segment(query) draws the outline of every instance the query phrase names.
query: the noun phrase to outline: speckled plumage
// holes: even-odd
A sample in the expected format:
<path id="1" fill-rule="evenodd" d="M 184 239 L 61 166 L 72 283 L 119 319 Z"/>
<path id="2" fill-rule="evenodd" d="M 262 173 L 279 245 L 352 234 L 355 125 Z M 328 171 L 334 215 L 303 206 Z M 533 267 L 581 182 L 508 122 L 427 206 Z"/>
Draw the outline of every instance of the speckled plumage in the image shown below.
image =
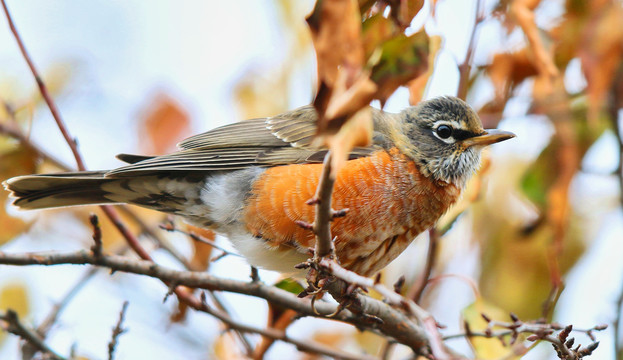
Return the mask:
<path id="1" fill-rule="evenodd" d="M 293 272 L 293 266 L 308 257 L 307 249 L 314 246 L 313 234 L 297 226 L 294 221 L 312 222 L 314 208 L 304 203 L 315 194 L 326 149 L 312 147 L 316 115 L 312 107 L 307 106 L 271 118 L 250 120 L 222 127 L 190 138 L 179 144 L 181 151 L 172 154 L 154 157 L 120 155 L 129 165 L 109 171 L 21 176 L 8 180 L 4 185 L 17 198 L 13 204 L 25 209 L 104 203 L 129 203 L 183 216 L 194 224 L 213 229 L 227 236 L 243 255 L 254 265 L 283 272 Z M 463 101 L 448 96 L 427 101 L 395 115 L 372 109 L 374 124 L 373 145 L 363 148 L 354 148 L 336 180 L 333 197 L 333 208 L 349 208 L 348 216 L 333 220 L 331 227 L 338 257 L 343 266 L 364 275 L 372 275 L 397 257 L 418 234 L 431 226 L 458 198 L 468 179 L 479 166 L 481 147 L 513 137 L 510 133 L 483 130 L 475 112 Z"/>

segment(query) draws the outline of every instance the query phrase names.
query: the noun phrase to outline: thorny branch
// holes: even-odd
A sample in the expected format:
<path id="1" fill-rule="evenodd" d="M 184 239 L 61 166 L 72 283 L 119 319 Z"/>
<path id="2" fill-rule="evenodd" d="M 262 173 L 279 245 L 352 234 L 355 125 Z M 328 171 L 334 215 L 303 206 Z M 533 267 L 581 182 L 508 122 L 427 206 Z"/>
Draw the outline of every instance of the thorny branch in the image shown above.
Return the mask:
<path id="1" fill-rule="evenodd" d="M 504 322 L 491 320 L 487 315 L 482 314 L 483 319 L 487 322 L 487 328 L 481 332 L 472 332 L 467 322 L 464 323 L 465 333 L 447 336 L 444 337 L 444 340 L 463 337 L 475 337 L 498 338 L 505 347 L 508 340 L 512 346 L 518 339 L 520 334 L 531 334 L 525 339 L 531 342 L 538 341 L 545 341 L 551 343 L 560 359 L 573 360 L 580 359 L 591 354 L 598 346 L 599 342 L 597 342 L 593 334 L 594 331 L 601 331 L 606 329 L 608 325 L 599 325 L 587 330 L 574 330 L 571 324 L 565 327 L 555 323 L 530 323 L 519 320 L 517 316 L 511 313 L 510 315 L 512 322 Z M 593 342 L 585 347 L 580 344 L 574 347 L 575 342 L 575 338 L 568 338 L 572 331 L 585 333 L 590 339 Z"/>
<path id="2" fill-rule="evenodd" d="M 297 221 L 298 225 L 306 229 L 314 231 L 315 237 L 314 261 L 327 257 L 335 259 L 335 251 L 333 241 L 331 234 L 330 223 L 333 218 L 340 216 L 344 216 L 347 210 L 334 211 L 331 207 L 333 187 L 335 180 L 335 175 L 332 166 L 332 154 L 329 150 L 325 157 L 322 171 L 314 198 L 310 199 L 307 204 L 316 206 L 314 221 L 311 225 L 302 221 Z"/>
<path id="3" fill-rule="evenodd" d="M 55 360 L 65 360 L 65 358 L 59 355 L 46 345 L 38 334 L 33 330 L 28 328 L 21 323 L 17 314 L 15 311 L 8 309 L 4 314 L 0 313 L 0 326 L 6 331 L 19 337 L 39 351 Z"/>

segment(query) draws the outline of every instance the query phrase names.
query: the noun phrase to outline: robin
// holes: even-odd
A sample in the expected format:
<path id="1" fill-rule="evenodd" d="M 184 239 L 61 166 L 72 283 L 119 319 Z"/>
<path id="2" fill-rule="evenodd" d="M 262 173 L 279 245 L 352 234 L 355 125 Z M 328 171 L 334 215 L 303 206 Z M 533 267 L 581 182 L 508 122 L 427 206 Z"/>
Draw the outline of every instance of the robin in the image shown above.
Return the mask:
<path id="1" fill-rule="evenodd" d="M 312 147 L 317 115 L 313 107 L 305 106 L 273 117 L 253 119 L 225 126 L 188 138 L 179 144 L 180 151 L 163 156 L 117 155 L 127 165 L 113 170 L 19 176 L 3 183 L 16 199 L 13 204 L 25 210 L 77 205 L 127 203 L 181 216 L 193 224 L 224 234 L 252 265 L 291 274 L 295 265 L 308 259 L 308 249 L 314 246 L 314 234 L 295 224 L 299 221 L 312 223 L 315 209 L 305 203 L 315 194 L 327 149 Z M 353 149 L 348 160 L 337 175 L 332 199 L 334 208 L 349 208 L 347 216 L 335 219 L 331 226 L 337 256 L 343 267 L 370 277 L 395 259 L 419 233 L 429 228 L 459 197 L 469 178 L 479 167 L 481 150 L 488 145 L 512 138 L 515 134 L 498 130 L 484 130 L 475 111 L 462 100 L 452 97 L 439 97 L 408 108 L 397 114 L 372 109 L 374 128 L 372 145 Z"/>

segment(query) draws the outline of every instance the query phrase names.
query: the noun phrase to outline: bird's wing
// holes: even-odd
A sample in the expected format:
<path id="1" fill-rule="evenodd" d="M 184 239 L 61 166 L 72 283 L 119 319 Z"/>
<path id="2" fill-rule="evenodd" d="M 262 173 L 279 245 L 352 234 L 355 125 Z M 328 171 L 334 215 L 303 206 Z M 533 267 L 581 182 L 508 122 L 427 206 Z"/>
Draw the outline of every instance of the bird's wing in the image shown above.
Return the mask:
<path id="1" fill-rule="evenodd" d="M 316 112 L 312 106 L 305 106 L 273 117 L 253 119 L 223 126 L 201 134 L 196 135 L 185 140 L 178 144 L 181 150 L 198 149 L 256 147 L 308 147 L 311 142 L 316 131 Z"/>
<path id="2" fill-rule="evenodd" d="M 312 146 L 313 137 L 316 131 L 316 112 L 312 106 L 305 106 L 289 112 L 268 118 L 253 119 L 223 126 L 189 138 L 178 144 L 181 151 L 166 155 L 151 157 L 123 154 L 117 157 L 131 164 L 111 171 L 106 176 L 127 176 L 165 171 L 217 171 L 243 169 L 252 166 L 262 166 L 266 167 L 289 164 L 322 162 L 326 153 L 326 148 Z M 366 156 L 386 145 L 387 137 L 383 133 L 375 132 L 373 145 L 366 147 L 354 148 L 350 155 L 350 159 Z M 375 122 L 387 121 L 379 110 L 375 110 Z"/>

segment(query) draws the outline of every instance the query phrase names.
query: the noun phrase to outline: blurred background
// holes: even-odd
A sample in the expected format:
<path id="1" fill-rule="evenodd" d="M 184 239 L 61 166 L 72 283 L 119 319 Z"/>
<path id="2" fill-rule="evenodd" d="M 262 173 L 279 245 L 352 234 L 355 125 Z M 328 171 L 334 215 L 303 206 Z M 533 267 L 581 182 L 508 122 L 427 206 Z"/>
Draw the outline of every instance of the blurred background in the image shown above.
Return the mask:
<path id="1" fill-rule="evenodd" d="M 468 102 L 478 110 L 485 125 L 515 132 L 518 138 L 495 146 L 487 153 L 481 173 L 470 183 L 462 201 L 438 223 L 441 235 L 432 281 L 420 300 L 446 328 L 444 334 L 460 333 L 464 319 L 477 330 L 481 311 L 507 321 L 509 311 L 526 320 L 543 318 L 585 329 L 605 322 L 611 327 L 596 335 L 600 343 L 594 359 L 616 359 L 614 321 L 620 312 L 623 281 L 623 228 L 619 131 L 623 98 L 623 9 L 620 1 L 495 1 L 477 0 L 427 0 L 407 31 L 416 32 L 424 25 L 428 35 L 441 37 L 431 76 L 413 87 L 424 92 L 424 98 L 458 94 L 462 63 L 471 47 L 474 62 L 465 87 Z M 315 2 L 279 0 L 211 2 L 26 0 L 7 2 L 25 44 L 51 91 L 89 169 L 118 167 L 117 153 L 157 154 L 172 151 L 182 138 L 221 125 L 254 117 L 267 116 L 310 103 L 315 93 L 315 56 L 305 19 Z M 235 339 L 223 334 L 221 324 L 204 314 L 185 313 L 172 298 L 163 303 L 167 289 L 156 280 L 118 273 L 98 272 L 88 281 L 81 280 L 88 269 L 76 266 L 36 267 L 0 267 L 0 309 L 15 308 L 26 322 L 37 327 L 76 284 L 81 284 L 49 332 L 47 342 L 61 354 L 75 353 L 87 359 L 104 358 L 123 300 L 130 300 L 125 325 L 129 331 L 120 337 L 116 358 L 237 359 Z M 44 160 L 10 136 L 0 135 L 0 180 L 25 173 L 54 171 L 73 166 L 73 158 L 43 101 L 3 16 L 0 25 L 0 124 L 17 127 L 31 142 L 51 156 Z M 86 249 L 91 246 L 91 230 L 87 218 L 97 207 L 20 213 L 9 206 L 4 192 L 0 198 L 7 206 L 0 208 L 0 252 Z M 304 318 L 289 325 L 288 334 L 298 339 L 310 338 L 347 350 L 378 354 L 384 340 L 345 325 Z M 246 280 L 251 272 L 244 261 L 231 255 L 210 264 L 209 259 L 219 253 L 193 243 L 184 235 L 155 230 L 184 258 L 219 276 Z M 384 272 L 383 278 L 390 286 L 404 273 L 407 285 L 415 283 L 423 270 L 428 244 L 427 236 L 422 236 Z M 265 326 L 268 308 L 264 301 L 225 293 L 223 299 L 238 319 L 257 326 Z M 513 349 L 504 348 L 495 338 L 472 342 L 461 339 L 448 342 L 457 351 L 484 359 L 513 358 Z M 514 3 L 533 3 L 537 35 L 531 39 L 511 11 Z M 21 358 L 17 338 L 0 333 L 0 359 Z M 275 343 L 265 358 L 311 358 L 287 344 Z M 394 113 L 409 105 L 409 88 L 399 88 L 383 108 Z M 114 228 L 102 217 L 105 245 L 111 251 L 123 245 Z M 526 354 L 525 359 L 556 359 L 550 344 L 542 344 Z M 157 262 L 183 269 L 170 252 L 151 246 Z M 166 220 L 161 214 L 136 210 L 152 227 Z M 261 279 L 270 284 L 280 280 L 277 274 L 261 270 Z M 393 351 L 396 358 L 409 353 L 399 346 Z M 576 342 L 587 344 L 592 341 L 578 333 Z M 215 238 L 221 246 L 231 249 L 226 239 Z M 469 42 L 478 17 L 474 40 Z"/>

